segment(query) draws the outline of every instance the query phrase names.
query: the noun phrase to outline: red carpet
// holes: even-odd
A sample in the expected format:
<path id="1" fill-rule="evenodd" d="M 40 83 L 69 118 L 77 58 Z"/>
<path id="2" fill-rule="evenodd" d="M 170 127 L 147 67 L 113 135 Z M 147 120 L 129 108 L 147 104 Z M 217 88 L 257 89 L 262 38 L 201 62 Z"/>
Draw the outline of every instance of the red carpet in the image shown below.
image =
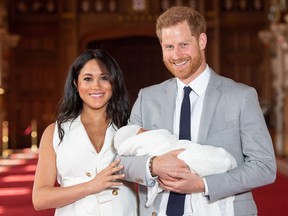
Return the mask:
<path id="1" fill-rule="evenodd" d="M 259 216 L 287 216 L 288 214 L 288 177 L 280 173 L 278 173 L 276 181 L 273 184 L 256 189 L 253 194 L 258 208 Z"/>
<path id="2" fill-rule="evenodd" d="M 54 210 L 35 211 L 32 204 L 32 200 L 31 195 L 33 183 L 37 160 L 37 154 L 29 152 L 14 154 L 8 159 L 0 159 L 0 216 L 54 216 Z"/>
<path id="3" fill-rule="evenodd" d="M 54 216 L 54 210 L 35 211 L 32 205 L 31 194 L 34 176 L 37 160 L 37 154 L 27 151 L 23 153 L 14 154 L 8 159 L 0 159 L 0 216 Z M 288 215 L 288 176 L 278 172 L 276 183 L 256 189 L 253 193 L 258 207 L 259 212 L 258 216 L 284 216 Z M 288 170 L 288 161 L 284 166 L 284 170 Z"/>

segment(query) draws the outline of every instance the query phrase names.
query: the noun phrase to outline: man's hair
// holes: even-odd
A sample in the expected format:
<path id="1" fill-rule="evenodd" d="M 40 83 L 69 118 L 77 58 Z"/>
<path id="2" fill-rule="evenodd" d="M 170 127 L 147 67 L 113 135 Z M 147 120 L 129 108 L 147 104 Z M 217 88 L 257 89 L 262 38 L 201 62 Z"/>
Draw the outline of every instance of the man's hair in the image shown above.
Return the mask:
<path id="1" fill-rule="evenodd" d="M 187 21 L 188 24 L 190 29 L 191 35 L 196 37 L 198 38 L 201 33 L 206 33 L 206 27 L 207 29 L 205 18 L 197 11 L 191 8 L 183 6 L 176 6 L 170 8 L 164 12 L 164 13 L 159 16 L 156 22 L 156 34 L 160 41 L 162 40 L 162 29 L 165 28 L 171 27 L 183 22 Z"/>

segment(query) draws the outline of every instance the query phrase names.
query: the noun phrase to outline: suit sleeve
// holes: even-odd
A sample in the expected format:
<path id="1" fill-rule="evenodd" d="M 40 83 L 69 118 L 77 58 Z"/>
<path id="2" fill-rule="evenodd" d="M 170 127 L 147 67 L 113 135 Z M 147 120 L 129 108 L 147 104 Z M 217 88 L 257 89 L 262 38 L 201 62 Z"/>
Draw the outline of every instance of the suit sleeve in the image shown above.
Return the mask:
<path id="1" fill-rule="evenodd" d="M 124 166 L 123 172 L 125 175 L 125 180 L 138 183 L 139 184 L 143 185 L 147 185 L 147 181 L 149 181 L 150 180 L 146 180 L 146 165 L 148 160 L 150 156 L 121 156 L 117 154 L 115 159 L 120 158 L 122 166 L 123 164 Z M 133 106 L 131 114 L 129 121 L 129 124 L 133 124 L 141 126 L 143 126 L 142 123 L 140 114 L 141 114 L 140 110 L 141 106 L 142 94 L 142 90 L 139 91 L 138 97 Z"/>
<path id="2" fill-rule="evenodd" d="M 226 197 L 248 191 L 261 186 L 269 184 L 274 182 L 276 177 L 276 163 L 273 146 L 270 135 L 265 122 L 263 114 L 260 107 L 255 89 L 251 88 L 247 88 L 244 95 L 241 100 L 242 100 L 240 109 L 239 120 L 239 130 L 240 143 L 235 144 L 232 138 L 228 138 L 231 145 L 242 150 L 238 151 L 237 149 L 237 154 L 243 154 L 240 156 L 244 159 L 237 162 L 239 166 L 225 173 L 212 175 L 205 177 L 209 192 L 209 198 L 212 202 L 224 197 Z M 227 133 L 225 138 L 232 135 Z M 238 141 L 238 138 L 234 139 Z M 239 156 L 235 158 L 240 158 Z"/>

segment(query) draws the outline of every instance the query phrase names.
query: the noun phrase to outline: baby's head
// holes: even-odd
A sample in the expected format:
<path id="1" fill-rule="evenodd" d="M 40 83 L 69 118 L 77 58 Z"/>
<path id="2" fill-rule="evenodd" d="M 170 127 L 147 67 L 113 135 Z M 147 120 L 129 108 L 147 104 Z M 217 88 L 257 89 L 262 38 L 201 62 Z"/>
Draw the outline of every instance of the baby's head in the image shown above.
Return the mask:
<path id="1" fill-rule="evenodd" d="M 129 138 L 138 134 L 145 132 L 146 130 L 141 127 L 142 126 L 134 125 L 128 125 L 121 127 L 116 133 L 114 139 L 114 145 L 119 145 Z"/>
<path id="2" fill-rule="evenodd" d="M 142 128 L 140 128 L 137 133 L 137 135 L 147 131 L 146 129 Z"/>

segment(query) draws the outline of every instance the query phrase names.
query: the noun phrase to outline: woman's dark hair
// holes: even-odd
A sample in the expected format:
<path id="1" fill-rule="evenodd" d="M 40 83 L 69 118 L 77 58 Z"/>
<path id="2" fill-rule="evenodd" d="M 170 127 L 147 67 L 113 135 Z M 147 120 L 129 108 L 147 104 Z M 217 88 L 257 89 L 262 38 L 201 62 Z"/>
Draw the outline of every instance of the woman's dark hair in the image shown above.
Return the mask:
<path id="1" fill-rule="evenodd" d="M 128 119 L 130 115 L 131 108 L 129 102 L 127 90 L 124 81 L 123 75 L 121 70 L 118 64 L 112 56 L 102 50 L 98 49 L 84 51 L 74 62 L 71 66 L 69 70 L 64 89 L 64 93 L 63 97 L 60 101 L 59 106 L 57 119 L 58 133 L 61 142 L 64 136 L 64 131 L 61 125 L 66 122 L 75 120 L 80 114 L 83 108 L 83 104 L 82 100 L 79 95 L 76 87 L 74 83 L 77 83 L 80 71 L 89 60 L 95 59 L 100 65 L 102 69 L 107 75 L 112 87 L 112 96 L 108 103 L 107 108 L 107 118 L 109 119 L 119 128 L 127 124 Z"/>

